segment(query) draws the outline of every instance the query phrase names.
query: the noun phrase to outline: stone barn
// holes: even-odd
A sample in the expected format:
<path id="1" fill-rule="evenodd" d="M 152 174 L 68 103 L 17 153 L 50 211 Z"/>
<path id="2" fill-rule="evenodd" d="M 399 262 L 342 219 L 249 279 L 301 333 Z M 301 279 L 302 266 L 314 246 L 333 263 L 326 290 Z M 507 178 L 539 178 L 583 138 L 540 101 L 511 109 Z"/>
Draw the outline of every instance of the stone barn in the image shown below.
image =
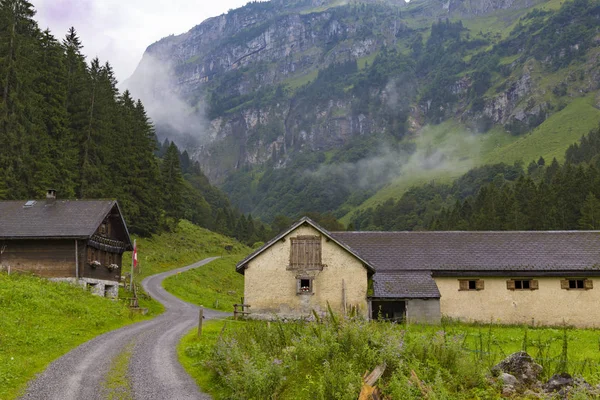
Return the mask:
<path id="1" fill-rule="evenodd" d="M 329 304 L 336 312 L 343 313 L 353 307 L 366 317 L 411 322 L 438 323 L 442 316 L 464 321 L 538 325 L 560 325 L 564 323 L 580 327 L 600 327 L 600 290 L 593 284 L 600 276 L 600 231 L 440 232 L 329 232 L 307 218 L 303 218 L 238 264 L 237 271 L 245 276 L 245 303 L 250 305 L 250 315 L 257 318 L 282 317 L 298 318 L 308 316 L 312 311 L 323 312 Z"/>
<path id="2" fill-rule="evenodd" d="M 122 253 L 132 249 L 131 239 L 121 211 L 116 200 L 57 200 L 55 191 L 49 190 L 45 200 L 13 201 L 0 201 L 0 268 L 5 271 L 26 272 L 51 279 L 68 281 L 82 285 L 98 295 L 114 298 L 118 296 L 118 288 L 122 272 Z"/>

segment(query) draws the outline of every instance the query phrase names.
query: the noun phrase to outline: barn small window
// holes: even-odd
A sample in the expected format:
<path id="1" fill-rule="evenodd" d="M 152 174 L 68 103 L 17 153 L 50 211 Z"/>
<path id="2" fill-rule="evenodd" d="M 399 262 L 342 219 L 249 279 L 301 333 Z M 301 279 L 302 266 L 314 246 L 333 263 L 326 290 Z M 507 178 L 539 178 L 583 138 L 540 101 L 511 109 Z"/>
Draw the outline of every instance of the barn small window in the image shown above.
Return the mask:
<path id="1" fill-rule="evenodd" d="M 561 281 L 561 288 L 568 290 L 586 290 L 593 289 L 593 281 L 589 279 L 565 279 Z"/>
<path id="2" fill-rule="evenodd" d="M 320 236 L 299 236 L 291 238 L 291 245 L 289 269 L 316 270 L 322 270 L 321 253 L 321 240 Z"/>
<path id="3" fill-rule="evenodd" d="M 469 280 L 465 279 L 466 280 L 459 280 L 459 291 L 474 291 L 483 290 L 484 288 L 484 281 L 480 279 L 473 279 Z"/>
<path id="4" fill-rule="evenodd" d="M 527 279 L 515 279 L 507 281 L 507 290 L 535 290 L 539 289 L 539 284 L 537 280 Z"/>
<path id="5" fill-rule="evenodd" d="M 313 280 L 312 278 L 304 277 L 299 277 L 301 278 L 297 278 L 297 294 L 313 294 Z"/>

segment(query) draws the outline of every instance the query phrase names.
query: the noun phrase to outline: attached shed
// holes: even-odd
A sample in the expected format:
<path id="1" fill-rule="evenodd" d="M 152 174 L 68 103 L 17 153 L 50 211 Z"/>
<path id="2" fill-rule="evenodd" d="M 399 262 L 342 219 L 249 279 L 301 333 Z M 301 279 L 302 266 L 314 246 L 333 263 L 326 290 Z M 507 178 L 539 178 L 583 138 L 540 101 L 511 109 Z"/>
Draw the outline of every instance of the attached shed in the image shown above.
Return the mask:
<path id="1" fill-rule="evenodd" d="M 115 200 L 57 200 L 55 191 L 49 190 L 45 200 L 13 201 L 0 201 L 0 268 L 4 270 L 30 272 L 41 277 L 75 282 L 90 289 L 93 293 L 109 297 L 116 297 L 118 293 L 118 284 L 121 279 L 122 253 L 132 249 L 130 236 L 120 208 Z"/>
<path id="2" fill-rule="evenodd" d="M 466 321 L 491 322 L 514 324 L 558 325 L 565 323 L 581 327 L 600 327 L 600 291 L 596 286 L 600 276 L 600 231 L 472 231 L 430 232 L 331 232 L 333 236 L 373 264 L 376 270 L 374 277 L 375 296 L 372 300 L 372 306 L 379 301 L 405 301 L 407 320 L 433 321 L 436 310 L 432 305 L 438 302 L 439 315 Z M 409 307 L 415 298 L 414 307 Z"/>

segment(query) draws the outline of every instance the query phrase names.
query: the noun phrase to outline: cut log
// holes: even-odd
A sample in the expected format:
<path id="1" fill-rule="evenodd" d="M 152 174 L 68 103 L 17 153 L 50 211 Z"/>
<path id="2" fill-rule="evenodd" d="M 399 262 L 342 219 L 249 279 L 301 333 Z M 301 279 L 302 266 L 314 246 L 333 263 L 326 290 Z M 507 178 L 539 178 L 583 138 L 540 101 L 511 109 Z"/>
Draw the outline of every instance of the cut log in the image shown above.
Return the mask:
<path id="1" fill-rule="evenodd" d="M 363 385 L 359 396 L 359 400 L 378 400 L 382 399 L 380 390 L 376 387 L 374 385 L 378 379 L 382 376 L 386 368 L 385 364 L 377 366 L 370 374 L 365 373 L 363 377 Z"/>

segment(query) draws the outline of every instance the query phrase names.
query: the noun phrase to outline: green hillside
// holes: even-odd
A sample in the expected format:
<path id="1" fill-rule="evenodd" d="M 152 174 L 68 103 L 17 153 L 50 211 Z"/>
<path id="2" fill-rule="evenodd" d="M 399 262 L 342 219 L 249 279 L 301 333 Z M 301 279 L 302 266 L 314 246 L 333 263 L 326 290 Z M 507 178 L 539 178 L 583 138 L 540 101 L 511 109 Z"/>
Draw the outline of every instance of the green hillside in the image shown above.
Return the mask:
<path id="1" fill-rule="evenodd" d="M 215 260 L 208 264 L 199 268 L 184 272 L 168 278 L 164 281 L 163 285 L 166 290 L 185 301 L 208 308 L 229 312 L 233 312 L 233 305 L 241 302 L 241 299 L 244 295 L 244 277 L 235 271 L 235 267 L 236 263 L 248 254 L 249 250 L 245 253 L 237 255 L 228 256 Z"/>
<path id="2" fill-rule="evenodd" d="M 174 231 L 157 234 L 149 238 L 137 238 L 139 270 L 135 272 L 136 280 L 141 280 L 147 276 L 167 271 L 188 265 L 208 257 L 219 256 L 249 252 L 249 248 L 234 239 L 218 234 L 193 224 L 185 220 L 181 220 Z M 123 260 L 131 260 L 131 252 L 124 254 Z M 124 265 L 124 272 L 129 271 Z"/>
<path id="3" fill-rule="evenodd" d="M 132 315 L 125 304 L 96 296 L 79 288 L 66 283 L 55 283 L 47 280 L 26 275 L 0 273 L 0 352 L 0 399 L 5 400 L 15 398 L 35 374 L 41 372 L 51 362 L 75 347 L 98 335 L 142 319 L 150 318 L 152 314 L 146 316 Z"/>
<path id="4" fill-rule="evenodd" d="M 271 55 L 232 71 L 218 72 L 206 84 L 208 113 L 218 139 L 207 147 L 201 163 L 241 211 L 270 222 L 280 215 L 296 218 L 308 212 L 332 213 L 348 225 L 355 213 L 399 196 L 411 187 L 433 181 L 446 183 L 479 166 L 501 162 L 530 161 L 542 156 L 549 161 L 556 157 L 560 161 L 566 148 L 598 123 L 597 44 L 598 0 L 541 0 L 532 3 L 520 0 L 508 4 L 472 2 L 458 2 L 445 11 L 439 1 L 421 0 L 397 7 L 391 2 L 328 3 L 326 25 L 316 24 L 323 10 L 312 10 L 303 22 L 316 20 L 306 31 L 329 32 L 287 59 Z M 239 30 L 234 39 L 248 42 L 269 26 L 278 30 L 277 8 L 272 5 L 264 24 L 254 30 Z M 280 75 L 271 85 L 261 84 L 270 73 L 296 61 L 294 73 Z M 244 11 L 264 12 L 268 5 L 251 3 Z M 286 44 L 291 33 L 277 32 L 277 39 Z M 230 127 L 245 121 L 239 135 L 233 135 Z M 191 71 L 182 67 L 180 80 Z M 206 50 L 206 60 L 213 50 Z"/>
<path id="5" fill-rule="evenodd" d="M 417 139 L 410 141 L 416 144 L 418 150 L 424 151 L 429 148 L 447 149 L 448 161 L 443 167 L 451 166 L 449 168 L 431 169 L 414 169 L 405 172 L 390 184 L 384 187 L 360 205 L 340 218 L 343 223 L 348 224 L 356 212 L 378 205 L 389 199 L 399 199 L 409 188 L 431 182 L 448 183 L 474 167 L 502 162 L 510 164 L 521 161 L 525 164 L 542 156 L 550 162 L 553 158 L 563 162 L 566 149 L 600 123 L 600 110 L 594 106 L 595 96 L 589 95 L 575 99 L 560 111 L 552 115 L 530 133 L 520 136 L 515 136 L 497 127 L 484 134 L 473 134 L 464 126 L 451 120 L 435 126 L 428 125 L 419 132 Z"/>
<path id="6" fill-rule="evenodd" d="M 77 287 L 64 283 L 57 283 L 26 275 L 0 273 L 0 387 L 0 400 L 15 398 L 33 376 L 44 369 L 49 363 L 75 347 L 100 334 L 143 319 L 150 318 L 161 312 L 162 308 L 157 302 L 150 300 L 141 300 L 142 306 L 150 309 L 148 316 L 132 315 L 126 304 L 95 296 Z M 234 266 L 239 256 L 228 256 L 248 253 L 250 249 L 233 239 L 212 232 L 183 220 L 173 232 L 164 232 L 148 238 L 137 238 L 140 269 L 135 276 L 137 282 L 147 276 L 187 265 L 211 256 L 226 256 L 203 268 L 179 275 L 164 286 L 182 299 L 231 312 L 233 302 L 238 301 L 243 294 L 243 277 L 235 272 Z M 132 253 L 126 253 L 123 260 L 129 260 Z M 129 270 L 126 262 L 123 268 L 124 272 Z"/>

